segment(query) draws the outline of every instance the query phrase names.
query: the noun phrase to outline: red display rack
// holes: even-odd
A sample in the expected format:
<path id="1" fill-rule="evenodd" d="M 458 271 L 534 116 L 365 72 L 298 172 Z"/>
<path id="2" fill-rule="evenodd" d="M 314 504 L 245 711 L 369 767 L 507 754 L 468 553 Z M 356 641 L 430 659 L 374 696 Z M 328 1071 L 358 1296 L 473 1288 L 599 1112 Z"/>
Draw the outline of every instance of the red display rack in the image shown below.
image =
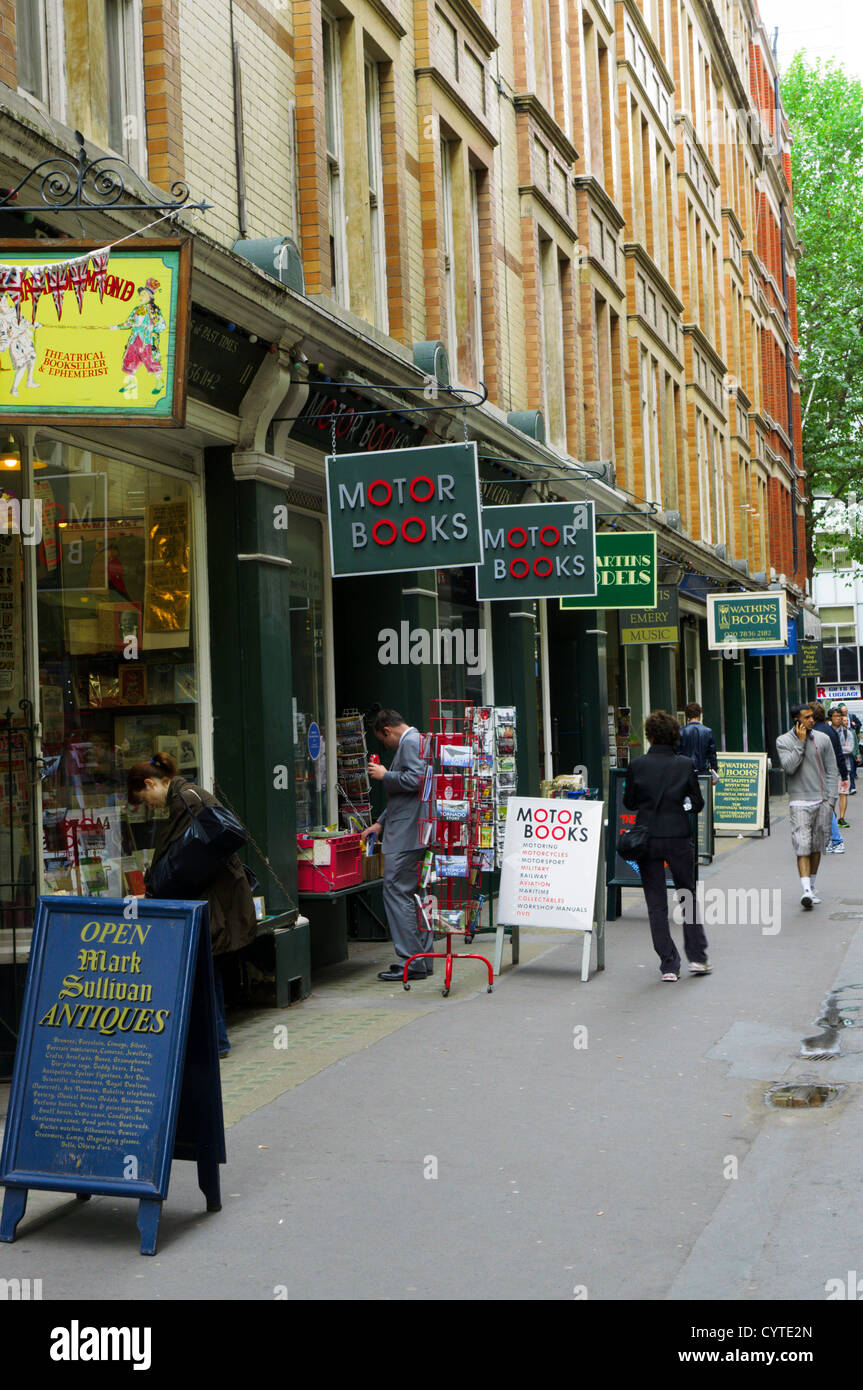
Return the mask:
<path id="1" fill-rule="evenodd" d="M 472 952 L 453 952 L 452 937 L 461 934 L 469 945 L 479 927 L 485 895 L 480 891 L 490 856 L 482 854 L 483 818 L 475 774 L 475 752 L 472 740 L 473 705 L 467 701 L 433 700 L 430 706 L 429 733 L 421 737 L 421 747 L 427 768 L 418 792 L 423 803 L 419 823 L 420 844 L 426 851 L 419 868 L 417 898 L 417 927 L 446 938 L 446 951 L 417 953 L 404 963 L 403 986 L 409 991 L 408 970 L 414 959 L 441 959 L 445 961 L 443 997 L 450 995 L 454 959 L 474 959 L 484 961 L 488 972 L 488 993 L 493 991 L 493 969 L 487 958 Z"/>

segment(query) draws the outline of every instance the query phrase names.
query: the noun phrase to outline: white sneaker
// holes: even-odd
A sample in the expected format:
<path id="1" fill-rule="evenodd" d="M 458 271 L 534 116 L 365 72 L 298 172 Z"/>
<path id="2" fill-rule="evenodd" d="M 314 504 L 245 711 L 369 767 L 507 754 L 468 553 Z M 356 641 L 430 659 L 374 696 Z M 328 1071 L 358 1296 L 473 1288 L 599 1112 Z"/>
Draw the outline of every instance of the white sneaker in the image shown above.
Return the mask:
<path id="1" fill-rule="evenodd" d="M 833 846 L 830 852 L 837 854 L 843 854 L 845 851 L 845 847 L 844 843 L 840 845 Z"/>
<path id="2" fill-rule="evenodd" d="M 813 887 L 811 894 L 811 899 L 813 904 L 820 904 L 822 900 L 820 898 L 815 889 Z"/>
<path id="3" fill-rule="evenodd" d="M 812 910 L 814 900 L 812 892 L 809 890 L 805 890 L 801 897 L 801 905 L 805 911 Z"/>

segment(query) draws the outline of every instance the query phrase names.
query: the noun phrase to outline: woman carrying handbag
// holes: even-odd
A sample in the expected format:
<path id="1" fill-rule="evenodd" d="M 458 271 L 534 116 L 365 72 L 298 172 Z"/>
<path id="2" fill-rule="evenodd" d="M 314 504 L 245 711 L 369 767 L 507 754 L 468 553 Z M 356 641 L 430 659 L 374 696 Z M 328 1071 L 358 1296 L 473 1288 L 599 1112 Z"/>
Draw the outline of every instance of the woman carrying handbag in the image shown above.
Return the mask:
<path id="1" fill-rule="evenodd" d="M 623 799 L 626 809 L 637 812 L 635 829 L 621 835 L 617 851 L 625 858 L 636 859 L 647 905 L 654 948 L 660 959 L 661 980 L 671 982 L 679 978 L 680 956 L 669 929 L 665 863 L 669 866 L 676 889 L 688 892 L 684 922 L 684 946 L 692 975 L 708 975 L 712 969 L 707 959 L 707 942 L 703 926 L 697 923 L 694 847 L 685 802 L 689 798 L 693 812 L 701 812 L 704 802 L 692 759 L 675 751 L 680 731 L 678 721 L 665 711 L 652 712 L 644 723 L 650 750 L 629 765 Z"/>
<path id="2" fill-rule="evenodd" d="M 211 945 L 214 958 L 244 947 L 256 938 L 257 924 L 251 888 L 244 867 L 235 851 L 225 854 L 226 847 L 243 841 L 245 833 L 235 818 L 221 807 L 213 795 L 178 775 L 176 762 L 168 754 L 156 753 L 150 761 L 135 764 L 127 773 L 127 795 L 131 805 L 143 804 L 154 810 L 167 808 L 169 815 L 157 834 L 152 861 L 145 877 L 146 896 L 201 900 L 208 902 Z M 213 960 L 220 1058 L 231 1051 L 225 1024 L 223 977 L 218 959 Z M 214 808 L 199 825 L 192 824 L 205 808 Z"/>

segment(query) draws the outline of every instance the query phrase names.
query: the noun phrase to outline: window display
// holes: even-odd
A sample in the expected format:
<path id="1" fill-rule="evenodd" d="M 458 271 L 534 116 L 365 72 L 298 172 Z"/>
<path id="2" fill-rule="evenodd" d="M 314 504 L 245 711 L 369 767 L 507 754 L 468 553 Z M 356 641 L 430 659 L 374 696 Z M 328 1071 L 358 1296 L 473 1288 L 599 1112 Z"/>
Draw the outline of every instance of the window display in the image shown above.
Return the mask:
<path id="1" fill-rule="evenodd" d="M 47 890 L 122 896 L 143 891 L 143 873 L 151 855 L 157 824 L 145 808 L 126 808 L 125 774 L 130 765 L 168 751 L 188 778 L 200 780 L 197 672 L 192 635 L 192 485 L 182 479 L 46 436 L 35 437 L 35 491 L 42 503 L 43 533 L 37 556 L 37 617 L 42 744 L 46 775 L 42 783 L 44 870 Z"/>

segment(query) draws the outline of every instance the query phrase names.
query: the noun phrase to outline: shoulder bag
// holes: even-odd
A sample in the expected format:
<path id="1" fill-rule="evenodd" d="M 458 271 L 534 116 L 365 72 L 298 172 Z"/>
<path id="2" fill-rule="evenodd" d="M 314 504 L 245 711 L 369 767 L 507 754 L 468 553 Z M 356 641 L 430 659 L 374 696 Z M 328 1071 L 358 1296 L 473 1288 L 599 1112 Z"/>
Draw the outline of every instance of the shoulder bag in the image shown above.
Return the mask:
<path id="1" fill-rule="evenodd" d="M 621 832 L 618 838 L 617 847 L 617 852 L 623 859 L 640 865 L 648 857 L 650 840 L 650 834 L 648 830 L 636 825 L 633 829 Z M 654 814 L 658 813 L 665 795 L 664 788 L 654 810 Z"/>
<path id="2" fill-rule="evenodd" d="M 247 834 L 238 818 L 218 803 L 207 805 L 198 797 L 201 806 L 195 814 L 184 793 L 180 794 L 190 813 L 190 823 L 151 869 L 148 882 L 148 896 L 156 898 L 193 898 L 202 894 L 212 883 L 228 859 L 246 842 Z"/>

